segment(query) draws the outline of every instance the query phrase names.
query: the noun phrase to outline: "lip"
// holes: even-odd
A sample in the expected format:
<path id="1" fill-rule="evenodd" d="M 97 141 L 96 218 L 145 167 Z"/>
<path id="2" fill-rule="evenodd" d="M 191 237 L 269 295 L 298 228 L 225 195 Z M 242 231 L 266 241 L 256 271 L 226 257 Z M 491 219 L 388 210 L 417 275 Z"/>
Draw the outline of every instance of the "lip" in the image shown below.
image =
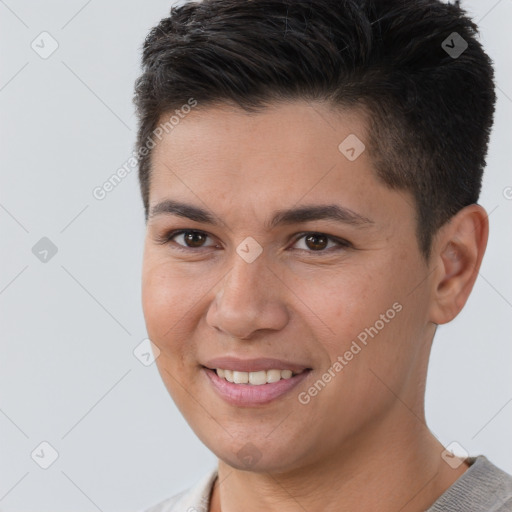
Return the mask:
<path id="1" fill-rule="evenodd" d="M 267 404 L 283 396 L 289 392 L 307 377 L 311 370 L 309 369 L 288 379 L 282 379 L 274 383 L 267 383 L 262 385 L 240 384 L 231 383 L 218 376 L 215 371 L 204 366 L 201 371 L 206 374 L 214 389 L 219 395 L 223 399 L 229 404 L 240 407 L 252 407 Z M 224 369 L 232 369 L 228 367 Z"/>
<path id="2" fill-rule="evenodd" d="M 213 370 L 218 368 L 236 371 L 253 372 L 264 370 L 277 369 L 285 370 L 288 369 L 294 372 L 299 372 L 310 368 L 306 365 L 302 365 L 298 363 L 278 359 L 270 358 L 243 359 L 227 356 L 215 358 L 204 363 L 203 366 Z"/>

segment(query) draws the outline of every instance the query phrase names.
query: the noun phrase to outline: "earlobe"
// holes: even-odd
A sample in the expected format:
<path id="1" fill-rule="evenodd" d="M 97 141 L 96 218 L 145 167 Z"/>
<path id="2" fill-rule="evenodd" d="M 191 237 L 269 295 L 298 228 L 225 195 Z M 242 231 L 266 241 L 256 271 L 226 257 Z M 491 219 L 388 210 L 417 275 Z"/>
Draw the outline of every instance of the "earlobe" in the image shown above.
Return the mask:
<path id="1" fill-rule="evenodd" d="M 476 281 L 487 243 L 488 235 L 488 217 L 486 211 L 480 206 L 475 204 L 464 208 L 460 211 L 444 226 L 439 230 L 433 251 L 434 256 L 437 261 L 437 272 L 433 273 L 434 278 L 432 285 L 432 303 L 430 319 L 433 323 L 444 324 L 454 319 L 464 306 Z"/>

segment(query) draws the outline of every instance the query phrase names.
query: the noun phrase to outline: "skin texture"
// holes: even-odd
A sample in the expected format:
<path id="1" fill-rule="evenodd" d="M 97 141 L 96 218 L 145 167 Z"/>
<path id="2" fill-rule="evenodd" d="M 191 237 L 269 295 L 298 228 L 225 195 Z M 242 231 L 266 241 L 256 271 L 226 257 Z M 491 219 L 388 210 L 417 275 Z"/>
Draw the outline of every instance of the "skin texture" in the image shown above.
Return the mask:
<path id="1" fill-rule="evenodd" d="M 389 189 L 375 177 L 368 149 L 352 162 L 337 147 L 351 133 L 364 142 L 366 135 L 364 119 L 355 112 L 334 111 L 324 104 L 299 101 L 273 106 L 253 116 L 228 105 L 195 109 L 158 143 L 154 150 L 150 194 L 150 207 L 168 198 L 205 208 L 221 222 L 214 226 L 163 213 L 148 219 L 144 253 L 142 300 L 148 335 L 161 351 L 156 363 L 168 391 L 195 433 L 219 458 L 219 477 L 213 491 L 210 511 L 265 510 L 296 511 L 420 511 L 432 504 L 468 467 L 465 463 L 453 470 L 441 457 L 443 447 L 424 424 L 424 393 L 428 358 L 436 326 L 454 318 L 465 304 L 477 275 L 488 237 L 487 215 L 479 205 L 467 206 L 438 231 L 428 263 L 421 254 L 417 244 L 414 203 L 408 192 Z M 200 366 L 210 358 L 228 355 L 243 358 L 271 357 L 297 362 L 312 368 L 305 381 L 276 401 L 256 407 L 234 407 L 218 396 Z M 266 230 L 265 224 L 276 210 L 316 204 L 339 204 L 373 221 L 363 228 L 323 219 Z M 298 394 L 309 389 L 350 346 L 353 340 L 397 303 L 403 307 L 320 392 L 304 405 L 298 399 Z M 176 229 L 198 230 L 208 235 L 186 252 L 187 242 L 181 234 L 165 245 L 157 240 Z M 235 250 L 249 235 L 260 244 L 264 252 L 249 264 Z M 323 239 L 308 244 L 303 232 L 323 234 L 350 241 L 348 248 Z M 237 454 L 242 448 L 254 454 L 250 467 Z"/>

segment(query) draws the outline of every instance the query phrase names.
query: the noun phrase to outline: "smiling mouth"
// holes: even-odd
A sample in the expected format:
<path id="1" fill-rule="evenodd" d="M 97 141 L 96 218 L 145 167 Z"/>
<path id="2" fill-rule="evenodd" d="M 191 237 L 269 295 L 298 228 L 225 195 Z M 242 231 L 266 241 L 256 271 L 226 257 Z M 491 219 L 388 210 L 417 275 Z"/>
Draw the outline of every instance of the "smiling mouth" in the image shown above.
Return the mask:
<path id="1" fill-rule="evenodd" d="M 261 369 L 261 362 L 253 365 L 248 364 L 244 366 L 260 366 L 256 371 L 243 371 L 221 368 L 214 368 L 202 366 L 205 375 L 215 391 L 225 402 L 236 407 L 259 407 L 264 406 L 286 395 L 308 377 L 312 370 L 311 368 L 287 368 L 283 369 L 277 368 Z"/>
<path id="2" fill-rule="evenodd" d="M 287 369 L 272 369 L 249 372 L 226 369 L 216 368 L 211 370 L 215 372 L 219 378 L 231 383 L 238 384 L 260 385 L 269 384 L 289 379 L 306 371 L 310 369 L 305 369 L 298 371 L 294 371 Z"/>
<path id="3" fill-rule="evenodd" d="M 283 380 L 290 379 L 308 370 L 307 368 L 303 370 L 296 372 L 289 370 L 269 369 L 271 370 L 262 370 L 255 372 L 245 372 L 233 370 L 227 370 L 220 368 L 215 368 L 214 370 L 220 378 L 225 380 L 234 384 L 251 384 L 254 386 L 260 386 L 264 384 L 270 384 Z"/>

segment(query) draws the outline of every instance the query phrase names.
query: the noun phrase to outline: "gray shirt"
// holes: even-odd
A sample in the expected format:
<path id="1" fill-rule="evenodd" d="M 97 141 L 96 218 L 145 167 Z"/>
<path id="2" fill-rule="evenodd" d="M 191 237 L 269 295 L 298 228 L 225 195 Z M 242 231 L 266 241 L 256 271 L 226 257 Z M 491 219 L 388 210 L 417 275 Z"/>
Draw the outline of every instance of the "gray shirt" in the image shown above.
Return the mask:
<path id="1" fill-rule="evenodd" d="M 484 455 L 467 459 L 470 466 L 462 476 L 449 488 L 436 501 L 426 512 L 512 512 L 512 477 L 494 465 Z M 193 487 L 146 510 L 145 512 L 208 512 L 210 494 L 217 475 L 217 469 L 214 469 Z"/>

